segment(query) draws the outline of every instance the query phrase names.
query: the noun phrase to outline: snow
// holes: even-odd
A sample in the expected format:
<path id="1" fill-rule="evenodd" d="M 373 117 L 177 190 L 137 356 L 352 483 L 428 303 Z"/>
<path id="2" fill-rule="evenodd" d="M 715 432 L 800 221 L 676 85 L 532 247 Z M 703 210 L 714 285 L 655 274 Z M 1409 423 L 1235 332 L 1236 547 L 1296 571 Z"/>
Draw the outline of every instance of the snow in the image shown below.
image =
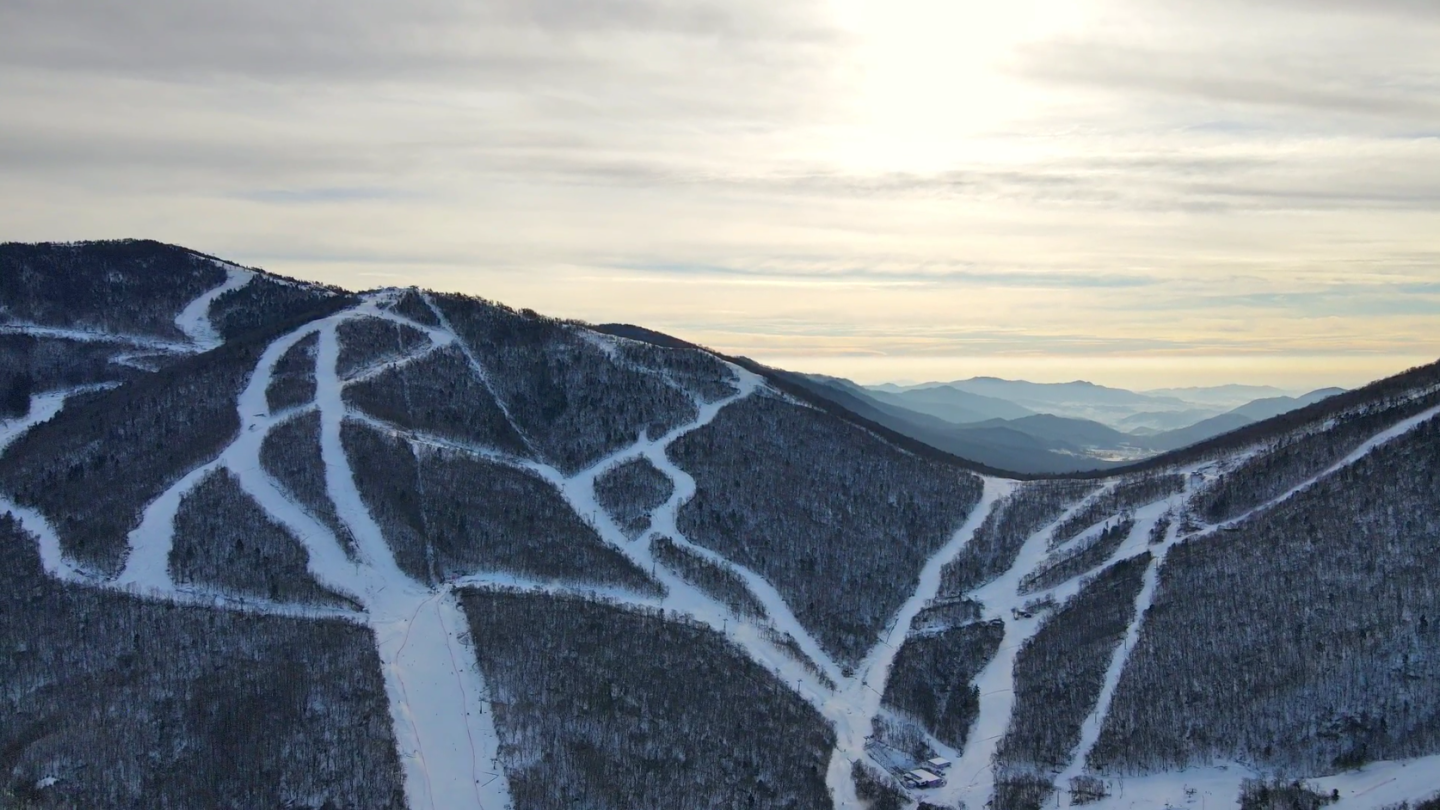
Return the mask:
<path id="1" fill-rule="evenodd" d="M 209 317 L 209 311 L 213 302 L 222 295 L 241 288 L 250 282 L 254 276 L 254 272 L 228 263 L 212 260 L 216 264 L 226 270 L 227 278 L 221 285 L 208 291 L 189 303 L 174 319 L 176 327 L 189 338 L 198 350 L 207 351 L 221 345 L 223 340 L 213 327 Z"/>
<path id="2" fill-rule="evenodd" d="M 838 807 L 858 806 L 855 798 L 851 763 L 865 755 L 865 740 L 873 733 L 873 722 L 879 713 L 884 690 L 893 663 L 914 619 L 939 591 L 942 570 L 970 541 L 995 504 L 1014 489 L 1016 482 L 985 477 L 982 496 L 963 524 L 943 547 L 930 558 L 922 569 L 916 590 L 897 612 L 887 638 L 877 642 L 859 666 L 855 676 L 842 684 L 836 699 L 846 706 L 842 721 L 836 723 L 837 743 L 827 774 L 827 783 Z"/>
<path id="3" fill-rule="evenodd" d="M 670 537 L 676 544 L 714 563 L 730 567 L 740 575 L 750 592 L 760 602 L 775 629 L 794 638 L 801 649 L 833 682 L 843 680 L 839 666 L 827 655 L 813 636 L 800 622 L 772 584 L 757 573 L 710 550 L 691 543 L 676 524 L 679 508 L 695 496 L 696 486 L 694 479 L 671 460 L 665 450 L 668 443 L 646 443 L 642 454 L 673 482 L 674 488 L 670 499 L 652 514 L 651 537 L 662 535 Z M 741 378 L 740 390 L 733 398 L 702 407 L 700 419 L 708 424 L 726 403 L 749 396 L 760 383 L 758 376 L 750 374 Z"/>
<path id="4" fill-rule="evenodd" d="M 7 420 L 0 420 L 0 454 L 4 451 L 11 443 L 36 425 L 47 421 L 58 413 L 63 407 L 65 400 L 82 388 L 73 390 L 53 392 L 32 396 L 28 413 L 23 417 Z"/>
<path id="5" fill-rule="evenodd" d="M 175 588 L 169 573 L 169 560 L 174 538 L 174 523 L 182 498 L 220 465 L 218 461 L 193 469 L 145 508 L 141 524 L 127 536 L 129 551 L 125 566 L 114 584 L 132 589 L 168 592 Z"/>
<path id="6" fill-rule="evenodd" d="M 655 562 L 648 543 L 658 532 L 670 535 L 675 541 L 715 559 L 704 550 L 692 545 L 676 527 L 677 510 L 694 494 L 695 481 L 670 461 L 665 451 L 668 446 L 690 432 L 709 424 L 724 407 L 751 395 L 765 383 L 762 378 L 737 366 L 729 367 L 736 376 L 737 393 L 711 403 L 697 403 L 697 418 L 653 440 L 646 436 L 568 478 L 549 465 L 532 465 L 537 471 L 555 484 L 575 512 L 589 519 L 603 539 L 644 570 L 651 571 L 668 592 L 660 604 L 724 634 L 750 658 L 769 670 L 834 722 L 840 712 L 831 689 L 808 668 L 769 639 L 763 624 L 738 616 L 725 605 Z M 612 466 L 645 456 L 670 478 L 675 487 L 669 500 L 652 513 L 652 530 L 641 542 L 630 541 L 595 498 L 594 481 Z M 758 589 L 752 588 L 752 594 L 766 607 L 772 629 L 793 636 L 806 651 L 820 655 L 811 662 L 825 670 L 836 669 L 771 586 L 766 582 Z M 756 575 L 730 563 L 750 583 L 764 582 Z"/>
<path id="7" fill-rule="evenodd" d="M 1032 600 L 1051 596 L 1061 604 L 1078 592 L 1083 579 L 1075 579 L 1044 591 L 1020 596 L 1017 586 L 1026 574 L 1044 564 L 1045 541 L 1052 529 L 1105 492 L 1103 488 L 1028 539 L 1008 573 L 970 595 L 987 605 L 986 617 L 1003 619 L 1006 631 L 999 652 L 974 681 L 980 692 L 980 713 L 961 758 L 951 770 L 951 783 L 932 794 L 944 802 L 964 801 L 973 806 L 985 805 L 994 788 L 991 766 L 996 747 L 1006 732 L 1014 705 L 1014 662 L 1019 650 L 1039 629 L 1044 617 L 1018 618 L 1011 611 Z M 1084 761 L 1098 738 L 1128 658 L 1137 643 L 1146 610 L 1152 605 L 1165 556 L 1179 542 L 1201 542 L 1215 530 L 1239 523 L 1258 512 L 1268 509 L 1341 469 L 1362 459 L 1366 454 L 1440 414 L 1440 405 L 1399 422 L 1371 438 L 1342 460 L 1265 504 L 1222 524 L 1202 526 L 1200 533 L 1181 539 L 1176 526 L 1171 527 L 1162 543 L 1150 547 L 1147 536 L 1157 520 L 1167 511 L 1182 504 L 1191 489 L 1136 510 L 1136 524 L 1127 538 L 1100 568 L 1149 550 L 1155 556 L 1146 572 L 1130 626 L 1112 658 L 1097 704 L 1082 725 L 1081 738 L 1067 767 L 1056 777 L 1058 806 L 1069 806 L 1068 779 L 1084 772 Z M 1224 765 L 1115 781 L 1121 793 L 1089 806 L 1097 808 L 1234 805 L 1241 781 L 1254 774 L 1238 766 Z M 1213 463 L 1176 470 L 1190 478 L 1191 473 L 1214 474 Z"/>
<path id="8" fill-rule="evenodd" d="M 0 512 L 9 512 L 19 521 L 22 527 L 36 538 L 42 565 L 47 574 L 61 581 L 87 583 L 93 580 L 94 576 L 80 567 L 63 554 L 59 539 L 51 523 L 42 515 L 35 510 L 18 505 L 4 496 L 0 496 Z"/>
<path id="9" fill-rule="evenodd" d="M 1070 779 L 1083 773 L 1086 759 L 1096 743 L 1130 654 L 1137 645 L 1145 616 L 1153 602 L 1158 582 L 1158 574 L 1170 549 L 1176 544 L 1179 526 L 1172 522 L 1162 543 L 1151 547 L 1153 558 L 1144 572 L 1141 589 L 1136 598 L 1133 616 L 1123 640 L 1115 649 L 1095 706 L 1082 724 L 1080 741 L 1072 753 L 1071 763 L 1056 777 L 1055 783 L 1063 788 L 1059 797 L 1060 807 L 1070 807 L 1069 791 L 1064 790 Z M 1174 497 L 1151 505 L 1138 514 L 1129 538 L 1143 537 L 1147 543 L 1151 531 L 1161 516 L 1182 498 Z"/>
<path id="10" fill-rule="evenodd" d="M 10 322 L 0 325 L 0 334 L 23 334 L 35 337 L 71 340 L 90 343 L 117 343 L 150 350 L 161 353 L 176 354 L 193 352 L 191 344 L 168 340 L 151 336 L 87 329 L 45 326 L 23 322 Z"/>
<path id="11" fill-rule="evenodd" d="M 477 665 L 474 651 L 465 641 L 469 634 L 466 620 L 452 589 L 429 594 L 397 582 L 396 587 L 372 596 L 370 624 L 375 633 L 405 779 L 407 803 L 410 808 L 500 808 L 509 806 L 508 783 L 498 764 L 498 740 L 491 710 L 485 700 L 488 693 Z"/>
<path id="12" fill-rule="evenodd" d="M 211 261 L 226 270 L 227 278 L 222 284 L 206 292 L 190 302 L 174 318 L 175 327 L 188 338 L 188 342 L 169 340 L 148 335 L 140 335 L 93 329 L 45 326 L 26 322 L 11 322 L 0 325 L 0 334 L 11 333 L 27 334 L 35 337 L 64 339 L 87 342 L 119 343 L 156 353 L 173 354 L 186 354 L 213 349 L 224 342 L 209 320 L 209 310 L 214 301 L 221 296 L 248 284 L 256 272 L 216 260 Z M 134 366 L 135 353 L 116 357 L 116 362 Z"/>
<path id="13" fill-rule="evenodd" d="M 359 559 L 366 571 L 361 594 L 376 640 L 405 778 L 407 801 L 412 810 L 423 808 L 497 808 L 510 806 L 508 782 L 496 765 L 499 743 L 492 715 L 482 698 L 488 694 L 473 651 L 466 643 L 466 620 L 451 589 L 435 592 L 403 574 L 359 492 L 340 437 L 346 411 L 336 370 L 339 349 L 335 326 L 354 310 L 328 319 L 320 332 L 317 354 L 317 403 L 321 416 L 321 446 L 329 497 L 357 542 Z"/>
<path id="14" fill-rule="evenodd" d="M 51 576 L 66 582 L 89 582 L 93 576 L 64 556 L 58 536 L 49 520 L 35 510 L 21 506 L 0 494 L 0 512 L 9 512 L 18 520 L 23 528 L 35 537 L 44 570 Z M 79 389 L 32 396 L 29 412 L 19 419 L 0 421 L 0 455 L 13 442 L 33 427 L 54 417 L 63 407 L 66 399 Z"/>
<path id="15" fill-rule="evenodd" d="M 985 804 L 993 788 L 992 760 L 998 744 L 1008 727 L 1014 704 L 1013 682 L 1015 658 L 1023 644 L 1039 627 L 1039 618 L 1019 619 L 1011 611 L 1034 597 L 1019 597 L 1019 585 L 1025 574 L 1043 563 L 1050 535 L 1054 528 L 1078 513 L 1108 490 L 1103 488 L 1068 510 L 1052 523 L 1037 530 L 1025 541 L 1012 567 L 1000 577 L 972 593 L 971 597 L 986 604 L 986 619 L 1000 618 L 1004 624 L 1004 636 L 994 658 L 981 670 L 974 683 L 979 692 L 979 714 L 969 733 L 967 745 L 951 769 L 948 783 L 935 794 L 939 803 L 957 803 L 962 799 L 977 806 Z"/>
<path id="16" fill-rule="evenodd" d="M 1232 764 L 1222 764 L 1213 766 L 1192 768 L 1140 777 L 1108 780 L 1110 795 L 1098 801 L 1083 806 L 1091 810 L 1158 810 L 1162 808 L 1180 808 L 1200 810 L 1237 807 L 1242 782 L 1257 775 L 1243 766 Z M 1068 790 L 1061 790 L 1062 800 L 1068 801 Z"/>
<path id="17" fill-rule="evenodd" d="M 536 450 L 530 438 L 514 418 L 504 400 L 495 389 L 488 370 L 475 355 L 469 346 L 459 337 L 442 311 L 426 293 L 421 292 L 421 296 L 440 324 L 442 328 L 460 348 L 479 380 L 484 386 L 506 418 L 510 426 L 521 439 L 527 450 L 533 454 Z"/>
<path id="18" fill-rule="evenodd" d="M 899 648 L 919 614 L 939 590 L 942 568 L 966 546 L 988 513 L 1017 487 L 1014 481 L 985 478 L 982 498 L 945 545 L 925 563 L 915 588 L 880 639 L 848 679 L 765 577 L 687 540 L 675 524 L 678 511 L 695 493 L 695 480 L 670 460 L 665 450 L 679 438 L 710 423 L 722 409 L 764 388 L 764 379 L 732 364 L 737 392 L 713 403 L 698 402 L 696 419 L 654 439 L 646 435 L 571 476 L 545 463 L 398 428 L 346 409 L 337 372 L 339 324 L 350 318 L 375 317 L 409 325 L 428 335 L 431 344 L 366 374 L 413 361 L 441 347 L 458 343 L 478 378 L 494 393 L 488 371 L 426 297 L 441 326 L 427 326 L 380 307 L 389 299 L 382 291 L 354 308 L 303 326 L 269 344 L 236 404 L 242 429 L 220 455 L 188 471 L 145 509 L 120 576 L 106 583 L 67 559 L 47 518 L 0 497 L 0 509 L 12 512 L 36 538 L 45 570 L 58 580 L 125 590 L 142 597 L 261 613 L 365 622 L 374 633 L 404 775 L 410 808 L 509 808 L 509 783 L 499 765 L 499 740 L 474 644 L 455 589 L 469 587 L 564 594 L 636 607 L 660 608 L 710 627 L 814 707 L 834 726 L 837 742 L 825 777 L 837 808 L 860 807 L 851 775 L 882 708 L 882 693 Z M 535 472 L 553 485 L 576 513 L 589 520 L 603 539 L 661 582 L 667 594 L 659 598 L 612 587 L 537 581 L 501 572 L 478 573 L 433 589 L 404 575 L 362 498 L 340 437 L 346 419 L 359 419 L 414 443 L 450 448 Z M 364 612 L 275 603 L 193 587 L 177 587 L 167 572 L 176 514 L 183 496 L 211 471 L 227 468 L 264 511 L 298 538 L 309 554 L 308 569 L 320 585 L 355 599 Z M 931 801 L 982 807 L 993 792 L 992 757 L 1011 720 L 1016 654 L 1043 624 L 1043 617 L 1021 618 L 1014 609 L 1049 595 L 1061 603 L 1081 590 L 1081 577 L 1033 594 L 1019 594 L 1021 579 L 1045 563 L 1052 530 L 1103 493 L 1104 488 L 1028 538 L 1008 572 L 970 594 L 1006 627 L 1000 651 L 975 679 L 981 709 L 964 752 L 931 743 L 953 762 L 949 784 L 926 794 Z M 353 559 L 328 527 L 288 495 L 259 464 L 260 449 L 270 429 L 312 408 L 319 410 L 327 492 L 358 546 Z M 1083 772 L 1153 598 L 1166 554 L 1180 541 L 1173 525 L 1162 544 L 1148 545 L 1149 532 L 1161 515 L 1183 503 L 1188 490 L 1135 511 L 1135 528 L 1104 565 L 1151 550 L 1155 557 L 1144 576 L 1133 619 L 1110 661 L 1102 690 L 1057 785 Z M 1114 793 L 1093 808 L 1233 806 L 1242 780 L 1254 774 L 1239 765 L 1220 765 L 1113 781 Z M 594 483 L 610 466 L 645 457 L 675 484 L 671 497 L 653 513 L 651 530 L 639 541 L 629 540 L 595 498 Z M 1408 762 L 1376 763 L 1360 770 L 1311 781 L 1325 790 L 1341 791 L 1340 810 L 1368 810 L 1435 791 L 1440 756 Z M 747 619 L 655 561 L 649 543 L 660 534 L 688 550 L 736 570 L 768 616 Z M 207 312 L 216 298 L 249 282 L 254 273 L 227 265 L 227 282 L 192 301 L 175 320 L 194 346 L 130 336 L 8 325 L 35 334 L 122 342 L 166 352 L 204 350 L 220 344 Z M 296 341 L 318 332 L 316 405 L 271 414 L 265 396 L 276 362 Z M 1440 413 L 1433 408 L 1379 433 L 1333 467 L 1254 511 L 1186 538 L 1189 543 L 1279 502 Z M 37 396 L 26 419 L 0 423 L 0 449 L 59 411 L 70 391 Z M 794 637 L 807 662 L 774 643 L 772 632 Z M 613 355 L 613 339 L 586 337 Z M 1213 472 L 1214 463 L 1180 472 Z M 1056 801 L 1068 806 L 1068 791 L 1060 790 Z"/>
<path id="19" fill-rule="evenodd" d="M 1376 810 L 1398 802 L 1423 800 L 1440 793 L 1440 755 L 1411 760 L 1375 762 L 1356 770 L 1306 781 L 1321 792 L 1327 794 L 1334 790 L 1340 792 L 1340 801 L 1330 806 L 1336 810 Z"/>
<path id="20" fill-rule="evenodd" d="M 1151 775 L 1109 780 L 1111 796 L 1084 807 L 1096 810 L 1151 810 L 1155 808 L 1233 808 L 1237 806 L 1242 783 L 1259 775 L 1245 766 L 1236 764 L 1219 764 Z M 1375 762 L 1358 769 L 1333 775 L 1300 780 L 1314 790 L 1327 796 L 1338 789 L 1340 800 L 1326 807 L 1336 810 L 1379 810 L 1404 802 L 1414 803 L 1440 793 L 1440 754 L 1411 760 Z"/>

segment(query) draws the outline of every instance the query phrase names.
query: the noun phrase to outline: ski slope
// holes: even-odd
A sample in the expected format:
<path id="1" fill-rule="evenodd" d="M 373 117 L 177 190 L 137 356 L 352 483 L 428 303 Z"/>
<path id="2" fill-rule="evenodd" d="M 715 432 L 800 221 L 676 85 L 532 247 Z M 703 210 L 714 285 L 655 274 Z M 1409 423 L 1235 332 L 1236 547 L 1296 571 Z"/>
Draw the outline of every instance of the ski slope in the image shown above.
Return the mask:
<path id="1" fill-rule="evenodd" d="M 777 682 L 812 705 L 836 732 L 825 783 L 837 808 L 863 808 L 853 785 L 853 764 L 870 756 L 866 744 L 885 709 L 882 696 L 900 647 L 940 588 L 942 568 L 964 550 L 991 510 L 1003 509 L 1018 482 L 984 477 L 982 497 L 941 549 L 924 562 L 915 585 L 885 631 L 848 677 L 765 577 L 689 540 L 676 524 L 679 511 L 696 493 L 695 479 L 671 460 L 666 450 L 684 435 L 710 424 L 723 409 L 768 388 L 763 378 L 731 364 L 735 394 L 707 403 L 695 396 L 696 417 L 658 437 L 643 435 L 573 475 L 538 460 L 387 424 L 345 405 L 344 387 L 451 345 L 461 348 L 475 377 L 495 394 L 487 363 L 459 338 L 432 301 L 439 327 L 415 322 L 384 307 L 399 291 L 381 291 L 344 310 L 281 335 L 266 347 L 235 405 L 242 427 L 217 456 L 184 473 L 145 509 L 140 523 L 129 535 L 125 565 L 108 581 L 68 560 L 47 517 L 0 497 L 0 510 L 11 512 L 34 537 L 48 575 L 78 585 L 122 590 L 141 598 L 284 616 L 344 619 L 370 628 L 379 656 L 410 808 L 502 809 L 513 805 L 488 689 L 475 655 L 485 638 L 472 638 L 456 590 L 470 588 L 557 594 L 634 607 L 660 608 L 723 634 L 736 651 L 773 673 Z M 666 594 L 661 598 L 617 588 L 535 581 L 505 570 L 478 573 L 433 587 L 406 577 L 363 498 L 340 436 L 345 420 L 358 420 L 419 447 L 439 447 L 527 470 L 549 482 L 573 511 L 594 526 L 601 539 L 658 580 Z M 255 503 L 304 545 L 308 571 L 321 586 L 354 600 L 359 610 L 275 602 L 174 583 L 169 570 L 176 514 L 188 493 L 208 475 L 228 469 Z M 1052 531 L 1115 486 L 1113 481 L 1026 538 L 1010 570 L 968 595 L 984 605 L 984 620 L 1001 620 L 1005 633 L 999 651 L 975 678 L 981 709 L 962 752 L 931 744 L 955 761 L 944 788 L 911 793 L 915 799 L 980 809 L 994 796 L 993 759 L 1014 712 L 1015 658 L 1046 620 L 1019 612 L 1025 604 L 1049 597 L 1062 604 L 1082 590 L 1082 576 L 1029 594 L 1020 591 L 1026 577 L 1046 565 Z M 1218 471 L 1214 461 L 1177 470 L 1193 480 L 1186 490 L 1137 508 L 1133 529 L 1100 568 L 1148 552 L 1152 554 L 1127 632 L 1110 657 L 1104 683 L 1065 767 L 1054 776 L 1057 806 L 1069 806 L 1068 781 L 1084 771 L 1154 597 L 1167 554 L 1180 542 L 1204 542 L 1207 535 L 1271 507 L 1437 415 L 1436 407 L 1380 431 L 1334 466 L 1246 514 L 1181 539 L 1174 521 L 1159 544 L 1147 542 L 1156 521 L 1181 510 L 1189 497 Z M 357 547 L 351 556 L 334 533 L 263 469 L 259 453 L 271 429 L 311 411 L 319 414 L 326 493 Z M 1240 782 L 1254 774 L 1237 764 L 1126 779 L 1094 808 L 1234 806 Z M 644 457 L 673 483 L 672 495 L 651 515 L 651 528 L 638 540 L 630 540 L 595 497 L 595 480 L 617 464 Z M 1355 772 L 1313 780 L 1316 785 L 1341 792 L 1340 810 L 1370 810 L 1426 794 L 1440 771 L 1440 757 L 1408 762 L 1374 764 Z M 342 381 L 337 372 L 340 324 L 356 318 L 381 318 L 417 329 L 429 343 Z M 659 563 L 650 545 L 657 536 L 668 536 L 686 550 L 736 571 L 766 615 L 745 617 Z M 281 356 L 309 335 L 318 335 L 314 402 L 280 413 L 271 413 L 265 396 Z M 188 304 L 174 321 L 198 351 L 221 343 L 207 313 L 215 299 L 250 282 L 253 272 L 227 265 L 227 281 Z M 0 423 L 0 451 L 30 428 L 59 413 L 71 391 L 36 396 L 26 418 Z M 573 327 L 614 359 L 617 338 Z M 498 394 L 500 410 L 529 448 L 533 445 Z M 794 638 L 799 655 L 773 639 Z"/>
<path id="2" fill-rule="evenodd" d="M 224 341 L 211 322 L 209 315 L 210 309 L 215 300 L 228 293 L 239 289 L 250 283 L 254 276 L 254 272 L 228 263 L 211 260 L 227 272 L 227 278 L 223 283 L 191 301 L 174 319 L 175 326 L 192 341 L 196 350 L 207 351 L 220 345 Z"/>

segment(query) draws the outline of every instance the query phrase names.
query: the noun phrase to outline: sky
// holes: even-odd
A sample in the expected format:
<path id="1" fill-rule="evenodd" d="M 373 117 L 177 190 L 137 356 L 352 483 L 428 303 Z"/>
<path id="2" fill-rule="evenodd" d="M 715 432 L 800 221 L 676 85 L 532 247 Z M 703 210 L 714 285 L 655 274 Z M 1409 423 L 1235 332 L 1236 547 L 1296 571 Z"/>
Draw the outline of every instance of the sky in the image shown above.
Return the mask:
<path id="1" fill-rule="evenodd" d="M 884 0 L 500 0 L 496 2 L 257 0 L 5 0 L 0 22 L 0 239 L 25 241 L 141 237 L 171 242 L 275 272 L 357 288 L 410 284 L 474 294 L 564 317 L 636 323 L 776 365 L 876 382 L 956 379 L 980 374 L 1045 381 L 1081 379 L 1135 388 L 1244 382 L 1296 388 L 1357 384 L 1440 357 L 1440 2 L 1432 0 Z"/>

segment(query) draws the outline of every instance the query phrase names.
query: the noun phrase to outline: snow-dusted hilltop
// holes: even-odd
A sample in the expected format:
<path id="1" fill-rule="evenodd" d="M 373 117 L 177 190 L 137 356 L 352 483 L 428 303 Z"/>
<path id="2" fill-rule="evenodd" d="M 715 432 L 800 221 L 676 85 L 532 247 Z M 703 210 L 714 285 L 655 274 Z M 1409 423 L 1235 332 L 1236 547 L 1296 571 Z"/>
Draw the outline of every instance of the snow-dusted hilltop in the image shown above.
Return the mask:
<path id="1" fill-rule="evenodd" d="M 1440 785 L 1440 367 L 1427 367 L 1110 475 L 1022 480 L 928 448 L 786 383 L 786 377 L 634 328 L 593 328 L 466 297 L 401 288 L 355 293 L 288 280 L 152 241 L 0 246 L 0 807 L 790 808 L 1293 807 L 1419 807 Z"/>

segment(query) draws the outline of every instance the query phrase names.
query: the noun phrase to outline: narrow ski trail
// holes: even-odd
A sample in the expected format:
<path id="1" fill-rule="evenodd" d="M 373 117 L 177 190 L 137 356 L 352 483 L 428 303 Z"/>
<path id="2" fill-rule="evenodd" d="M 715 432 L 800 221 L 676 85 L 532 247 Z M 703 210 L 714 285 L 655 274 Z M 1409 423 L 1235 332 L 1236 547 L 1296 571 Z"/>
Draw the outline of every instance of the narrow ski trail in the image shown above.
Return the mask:
<path id="1" fill-rule="evenodd" d="M 221 345 L 223 339 L 211 322 L 209 313 L 212 305 L 221 296 L 246 286 L 255 276 L 254 272 L 225 262 L 213 261 L 216 265 L 226 270 L 227 276 L 225 282 L 201 295 L 189 303 L 174 319 L 175 326 L 189 338 L 199 351 L 207 351 Z"/>
<path id="2" fill-rule="evenodd" d="M 996 750 L 1008 727 L 1014 706 L 1014 666 L 1020 647 L 1038 630 L 1040 618 L 1022 618 L 1013 611 L 1039 594 L 1023 597 L 1018 592 L 1023 576 L 1044 563 L 1051 535 L 1055 528 L 1079 513 L 1109 490 L 1104 487 L 1078 502 L 1050 523 L 1037 530 L 1026 539 L 1011 568 L 991 582 L 971 592 L 970 597 L 985 604 L 984 620 L 1000 619 L 1003 623 L 1003 638 L 995 655 L 973 682 L 979 693 L 979 713 L 970 730 L 966 746 L 949 771 L 947 785 L 934 793 L 940 802 L 982 804 L 990 798 L 994 783 L 992 763 Z"/>
<path id="3" fill-rule="evenodd" d="M 1082 724 L 1080 740 L 1073 750 L 1069 764 L 1055 779 L 1060 808 L 1071 807 L 1071 798 L 1068 788 L 1071 779 L 1084 773 L 1086 760 L 1096 743 L 1131 653 L 1136 648 L 1147 611 L 1153 603 L 1161 569 L 1169 552 L 1178 541 L 1179 524 L 1172 520 L 1161 543 L 1149 546 L 1152 557 L 1143 574 L 1141 589 L 1135 598 L 1132 615 L 1124 637 L 1114 650 L 1094 706 Z M 1182 503 L 1191 493 L 1188 486 L 1186 492 L 1146 508 L 1151 514 L 1138 518 L 1130 536 L 1147 539 L 1162 515 Z M 1125 553 L 1123 548 L 1112 557 Z"/>
<path id="4" fill-rule="evenodd" d="M 956 557 L 972 539 L 990 512 L 1017 485 L 1014 481 L 985 477 L 981 497 L 948 542 L 927 560 L 920 573 L 916 589 L 897 612 L 886 638 L 878 639 L 852 677 L 843 682 L 836 701 L 846 707 L 841 721 L 836 723 L 837 742 L 827 774 L 827 783 L 837 808 L 860 807 L 853 780 L 853 763 L 868 756 L 865 744 L 881 711 L 881 705 L 892 665 L 909 632 L 915 618 L 939 591 L 943 567 Z"/>
<path id="5" fill-rule="evenodd" d="M 488 692 L 470 646 L 467 620 L 451 587 L 433 590 L 401 573 L 385 538 L 361 496 L 340 435 L 347 414 L 338 373 L 339 345 L 335 327 L 345 319 L 374 312 L 373 304 L 335 316 L 321 329 L 316 360 L 316 403 L 321 415 L 321 449 L 329 497 L 357 544 L 361 567 L 366 570 L 361 597 L 375 636 L 405 778 L 406 799 L 412 810 L 443 808 L 499 808 L 510 806 L 508 782 L 497 767 L 499 743 L 491 708 L 483 699 Z"/>

